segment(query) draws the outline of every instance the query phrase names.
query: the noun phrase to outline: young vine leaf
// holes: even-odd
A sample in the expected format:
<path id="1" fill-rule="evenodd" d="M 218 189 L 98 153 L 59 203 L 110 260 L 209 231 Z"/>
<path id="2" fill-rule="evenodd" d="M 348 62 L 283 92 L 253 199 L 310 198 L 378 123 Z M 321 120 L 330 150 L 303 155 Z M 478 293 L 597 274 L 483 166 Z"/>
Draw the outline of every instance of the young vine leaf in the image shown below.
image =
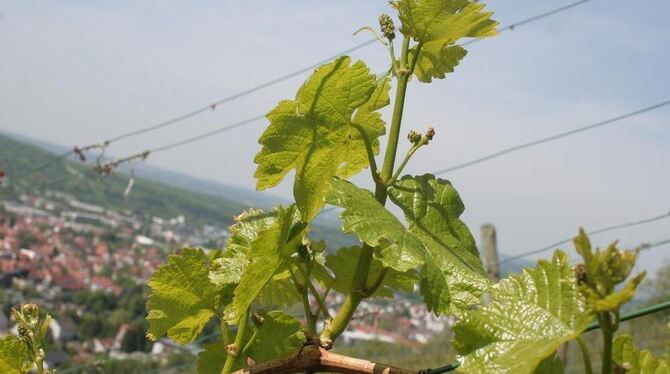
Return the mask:
<path id="1" fill-rule="evenodd" d="M 630 279 L 620 290 L 616 290 L 616 286 L 626 280 L 632 271 L 640 250 L 621 250 L 616 247 L 616 243 L 611 244 L 603 251 L 597 249 L 593 252 L 589 238 L 581 228 L 578 235 L 574 240 L 574 244 L 577 251 L 583 258 L 585 262 L 586 278 L 581 289 L 587 299 L 590 309 L 595 312 L 617 311 L 622 305 L 630 301 L 634 295 L 637 288 L 647 273 L 643 272 Z"/>
<path id="2" fill-rule="evenodd" d="M 564 374 L 565 370 L 563 363 L 557 355 L 551 355 L 542 360 L 538 365 L 533 373 L 536 374 Z"/>
<path id="3" fill-rule="evenodd" d="M 335 275 L 335 279 L 330 285 L 333 290 L 343 293 L 348 293 L 354 276 L 354 272 L 361 253 L 361 247 L 357 247 L 341 248 L 335 253 L 326 257 L 326 265 Z M 393 291 L 412 292 L 416 281 L 416 277 L 413 271 L 402 272 L 392 269 L 386 273 L 383 285 L 376 290 L 371 296 L 392 298 L 394 294 Z M 373 259 L 369 272 L 367 284 L 370 285 L 375 281 L 383 270 L 383 265 L 381 261 L 377 259 Z"/>
<path id="4" fill-rule="evenodd" d="M 254 257 L 251 244 L 258 238 L 259 233 L 269 228 L 275 221 L 280 210 L 276 209 L 268 212 L 253 208 L 237 217 L 238 222 L 230 227 L 231 236 L 226 247 L 225 251 L 217 251 L 210 267 L 210 280 L 215 284 L 232 289 L 230 293 L 232 298 L 232 291 L 238 285 L 250 262 L 250 258 Z M 299 296 L 290 281 L 288 271 L 273 275 L 271 281 L 260 291 L 259 298 L 263 304 L 276 306 L 289 305 L 298 300 Z"/>
<path id="5" fill-rule="evenodd" d="M 24 342 L 13 334 L 0 339 L 0 372 L 8 374 L 22 374 L 28 370 L 24 367 L 28 359 L 28 350 Z"/>
<path id="6" fill-rule="evenodd" d="M 535 269 L 525 269 L 522 274 L 512 275 L 493 286 L 489 291 L 491 302 L 477 310 L 464 312 L 459 322 L 454 326 L 455 346 L 464 357 L 464 361 L 459 371 L 464 372 L 497 373 L 533 373 L 537 366 L 547 357 L 551 356 L 561 344 L 578 336 L 585 330 L 592 318 L 586 307 L 586 302 L 579 292 L 576 278 L 569 264 L 567 254 L 558 250 L 551 261 L 540 260 Z"/>
<path id="7" fill-rule="evenodd" d="M 355 121 L 361 121 L 360 126 L 365 129 L 370 141 L 378 144 L 378 137 L 384 133 L 383 122 L 373 111 L 388 104 L 388 80 L 377 80 L 361 60 L 351 64 L 351 59 L 346 56 L 317 68 L 299 90 L 295 100 L 283 100 L 266 116 L 271 123 L 259 140 L 263 147 L 254 160 L 258 166 L 255 175 L 258 189 L 262 190 L 277 185 L 291 169 L 295 169 L 294 196 L 303 220 L 308 223 L 323 206 L 323 197 L 332 176 L 338 174 L 347 177 L 357 173 L 368 165 L 365 146 L 361 139 L 359 130 L 351 125 Z M 361 111 L 360 116 L 352 117 L 357 110 Z"/>
<path id="8" fill-rule="evenodd" d="M 307 339 L 301 323 L 297 319 L 278 310 L 268 312 L 261 311 L 257 319 L 259 320 L 256 327 L 257 331 L 255 338 L 245 353 L 249 357 L 257 362 L 263 362 L 287 355 L 297 351 L 302 348 Z"/>
<path id="9" fill-rule="evenodd" d="M 202 346 L 203 350 L 198 353 L 197 360 L 197 374 L 221 374 L 227 355 L 226 346 L 220 341 L 212 343 L 207 343 Z M 237 366 L 233 366 L 233 370 L 238 370 L 245 366 L 244 360 L 237 360 Z"/>
<path id="10" fill-rule="evenodd" d="M 249 263 L 246 253 L 236 250 L 228 250 L 213 260 L 209 273 L 209 278 L 212 283 L 218 286 L 228 286 L 235 285 L 239 283 Z"/>
<path id="11" fill-rule="evenodd" d="M 389 76 L 383 76 L 376 81 L 375 85 L 375 89 L 369 99 L 356 110 L 353 119 L 353 123 L 357 124 L 365 131 L 366 135 L 369 139 L 374 154 L 377 155 L 379 151 L 379 138 L 385 134 L 385 123 L 381 117 L 379 110 L 387 106 L 390 102 L 389 92 L 391 80 Z M 368 167 L 369 161 L 364 138 L 360 130 L 355 130 L 350 133 L 351 138 L 347 144 L 347 149 L 343 151 L 349 155 L 344 162 L 338 169 L 336 175 L 345 178 L 355 175 L 363 169 Z"/>
<path id="12" fill-rule="evenodd" d="M 269 227 L 275 221 L 277 214 L 277 210 L 266 212 L 260 209 L 250 209 L 235 217 L 236 223 L 229 227 L 230 236 L 228 239 L 225 252 L 240 252 L 246 254 L 250 251 L 252 242 L 257 239 L 259 232 Z"/>
<path id="13" fill-rule="evenodd" d="M 409 230 L 417 240 L 421 242 L 424 248 L 424 266 L 421 272 L 421 291 L 428 308 L 438 314 L 449 314 L 452 307 L 468 309 L 472 305 L 479 303 L 482 292 L 489 287 L 489 281 L 478 252 L 474 239 L 466 225 L 459 218 L 464 210 L 464 206 L 457 192 L 448 181 L 427 174 L 420 176 L 405 176 L 389 189 L 389 198 L 402 209 L 409 225 Z"/>
<path id="14" fill-rule="evenodd" d="M 617 372 L 629 374 L 670 374 L 670 363 L 663 360 L 654 358 L 652 354 L 647 350 L 639 350 L 634 344 L 631 335 L 624 334 L 616 337 L 613 343 L 612 359 L 619 369 Z"/>
<path id="15" fill-rule="evenodd" d="M 419 51 L 414 73 L 421 82 L 431 83 L 432 78 L 443 79 L 446 73 L 451 73 L 468 51 L 454 43 L 460 39 L 467 37 L 487 37 L 496 35 L 497 22 L 490 19 L 492 12 L 484 12 L 484 4 L 467 0 L 400 0 L 393 3 L 398 10 L 402 26 L 400 30 L 403 34 L 416 40 L 421 48 L 415 47 L 411 50 L 412 55 Z"/>
<path id="16" fill-rule="evenodd" d="M 306 337 L 300 322 L 282 311 L 274 310 L 269 312 L 260 311 L 255 318 L 257 322 L 255 327 L 248 326 L 244 333 L 244 341 L 249 343 L 243 347 L 238 348 L 238 358 L 232 370 L 241 369 L 247 365 L 248 360 L 255 362 L 263 362 L 288 355 L 297 351 L 305 345 Z M 227 348 L 221 340 L 213 343 L 203 344 L 203 350 L 198 355 L 197 365 L 199 374 L 220 374 L 227 356 Z"/>
<path id="17" fill-rule="evenodd" d="M 361 241 L 373 247 L 379 247 L 378 257 L 385 267 L 389 267 L 398 271 L 403 272 L 414 268 L 423 263 L 423 249 L 420 244 L 406 229 L 398 219 L 375 199 L 370 191 L 360 188 L 349 182 L 338 178 L 333 178 L 325 198 L 327 203 L 344 208 L 341 215 L 343 223 L 343 231 L 347 233 L 355 233 Z"/>
<path id="18" fill-rule="evenodd" d="M 166 333 L 172 339 L 181 344 L 185 344 L 194 340 L 200 333 L 206 324 L 216 313 L 219 300 L 219 287 L 210 281 L 208 268 L 205 254 L 201 249 L 185 248 L 182 254 L 169 256 L 168 263 L 159 267 L 148 283 L 152 291 L 148 301 L 148 314 L 146 318 L 149 323 L 147 335 L 151 340 L 157 340 Z"/>
<path id="19" fill-rule="evenodd" d="M 245 313 L 264 288 L 273 277 L 288 270 L 289 258 L 297 249 L 302 242 L 302 233 L 304 226 L 298 221 L 296 206 L 292 205 L 288 208 L 277 208 L 277 217 L 273 224 L 258 233 L 257 237 L 251 244 L 251 248 L 248 254 L 251 263 L 247 267 L 234 291 L 234 295 L 231 307 L 227 311 L 227 318 L 229 322 L 234 323 Z"/>

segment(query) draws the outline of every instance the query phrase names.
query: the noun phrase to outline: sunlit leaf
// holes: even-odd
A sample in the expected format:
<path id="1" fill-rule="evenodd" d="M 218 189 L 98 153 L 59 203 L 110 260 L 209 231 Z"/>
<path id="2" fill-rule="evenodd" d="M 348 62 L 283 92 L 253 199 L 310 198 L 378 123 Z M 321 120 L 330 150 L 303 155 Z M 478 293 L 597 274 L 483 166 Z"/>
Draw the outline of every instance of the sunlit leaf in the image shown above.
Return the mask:
<path id="1" fill-rule="evenodd" d="M 646 275 L 646 272 L 642 272 L 632 279 L 621 289 L 603 297 L 586 292 L 587 294 L 592 296 L 587 299 L 589 307 L 592 311 L 597 312 L 613 311 L 619 309 L 622 305 L 631 301 L 634 296 L 638 286 Z"/>
<path id="2" fill-rule="evenodd" d="M 557 251 L 551 261 L 541 260 L 535 269 L 525 269 L 523 273 L 510 276 L 492 287 L 490 293 L 490 303 L 477 310 L 465 312 L 460 321 L 453 327 L 456 337 L 455 346 L 464 357 L 464 361 L 459 371 L 471 373 L 532 373 L 545 358 L 553 354 L 561 344 L 578 336 L 589 324 L 591 317 L 586 308 L 585 300 L 577 288 L 577 283 L 567 257 L 563 252 Z"/>
<path id="3" fill-rule="evenodd" d="M 198 374 L 220 374 L 223 368 L 227 355 L 226 348 L 221 341 L 203 344 L 203 350 L 197 354 L 197 370 Z"/>
<path id="4" fill-rule="evenodd" d="M 234 293 L 232 308 L 228 309 L 229 313 L 226 317 L 231 323 L 235 323 L 239 318 L 249 307 L 272 278 L 287 267 L 287 258 L 296 251 L 297 247 L 301 242 L 302 235 L 296 235 L 293 231 L 297 226 L 295 205 L 285 209 L 278 209 L 276 219 L 272 225 L 258 233 L 257 237 L 251 244 L 249 255 L 250 263 L 247 267 Z"/>
<path id="5" fill-rule="evenodd" d="M 616 247 L 616 242 L 610 245 L 604 250 L 597 249 L 593 251 L 589 238 L 581 228 L 578 235 L 573 241 L 576 249 L 584 260 L 585 276 L 582 280 L 582 293 L 586 296 L 589 307 L 596 312 L 615 311 L 632 299 L 639 284 L 645 276 L 645 271 L 630 279 L 624 287 L 618 290 L 616 286 L 626 280 L 633 269 L 640 250 L 621 250 Z"/>
<path id="6" fill-rule="evenodd" d="M 465 55 L 466 51 L 461 47 L 453 45 L 461 39 L 468 37 L 486 37 L 495 35 L 497 23 L 490 19 L 492 13 L 484 11 L 485 4 L 466 0 L 400 0 L 394 3 L 399 12 L 399 17 L 402 23 L 401 32 L 405 35 L 411 37 L 422 45 L 418 58 L 415 73 L 421 82 L 431 82 L 432 78 L 443 79 L 446 73 L 453 72 L 454 68 Z M 417 47 L 414 47 L 412 53 L 416 53 Z"/>
<path id="7" fill-rule="evenodd" d="M 366 113 L 387 104 L 387 86 L 384 80 L 378 82 L 365 64 L 360 61 L 351 64 L 351 59 L 345 56 L 317 68 L 299 90 L 295 100 L 283 100 L 267 116 L 270 124 L 261 137 L 262 148 L 254 160 L 258 166 L 255 175 L 258 189 L 265 189 L 277 185 L 291 169 L 296 169 L 296 174 L 293 191 L 295 199 L 304 221 L 310 221 L 323 205 L 323 198 L 331 177 L 338 174 L 338 168 L 344 164 L 339 173 L 345 176 L 353 175 L 367 165 L 367 159 L 359 157 L 365 152 L 357 130 L 351 124 L 356 121 L 370 131 L 369 136 L 377 145 L 377 137 L 383 134 L 378 117 Z M 362 109 L 361 118 L 352 118 L 357 109 Z"/>
<path id="8" fill-rule="evenodd" d="M 420 243 L 409 233 L 401 222 L 390 212 L 374 199 L 370 191 L 359 188 L 351 183 L 337 178 L 333 178 L 330 188 L 325 198 L 328 203 L 345 209 L 341 215 L 343 224 L 342 228 L 344 232 L 357 234 L 361 241 L 373 247 L 380 247 L 379 260 L 386 266 L 402 272 L 412 269 L 423 262 L 423 249 Z"/>
<path id="9" fill-rule="evenodd" d="M 384 76 L 376 82 L 375 90 L 366 103 L 360 106 L 354 115 L 353 122 L 361 126 L 365 131 L 373 147 L 374 154 L 378 154 L 379 150 L 379 138 L 385 134 L 385 123 L 381 117 L 380 109 L 388 105 L 390 101 L 389 95 L 390 83 L 390 77 Z M 339 168 L 336 175 L 344 179 L 356 174 L 369 165 L 368 157 L 361 131 L 355 130 L 350 133 L 351 140 L 348 143 L 348 149 L 342 152 L 348 153 L 346 160 Z"/>
<path id="10" fill-rule="evenodd" d="M 335 278 L 330 286 L 336 291 L 343 293 L 349 293 L 352 282 L 361 251 L 361 247 L 352 247 L 348 248 L 341 248 L 333 254 L 326 257 L 326 265 L 335 274 Z M 391 268 L 384 278 L 384 283 L 376 291 L 372 296 L 385 297 L 393 297 L 393 291 L 396 290 L 406 292 L 411 292 L 416 281 L 415 275 L 411 272 L 400 272 Z M 369 272 L 367 284 L 369 286 L 373 284 L 383 269 L 383 265 L 381 261 L 377 259 L 373 259 Z"/>
<path id="11" fill-rule="evenodd" d="M 19 338 L 13 335 L 8 335 L 0 340 L 0 372 L 4 374 L 24 374 L 23 368 L 27 357 L 27 347 Z"/>
<path id="12" fill-rule="evenodd" d="M 662 359 L 657 359 L 647 350 L 639 350 L 634 344 L 631 335 L 619 335 L 614 340 L 612 350 L 612 358 L 615 364 L 627 374 L 670 374 L 670 364 Z"/>
<path id="13" fill-rule="evenodd" d="M 209 273 L 209 277 L 211 282 L 219 286 L 232 285 L 239 283 L 249 262 L 245 254 L 237 251 L 230 250 L 212 262 L 211 269 Z"/>
<path id="14" fill-rule="evenodd" d="M 245 354 L 252 358 L 255 362 L 260 363 L 287 355 L 298 351 L 306 343 L 306 337 L 300 322 L 294 318 L 280 311 L 275 311 L 265 312 L 260 312 L 261 325 L 257 327 L 258 331 L 255 339 Z"/>
<path id="15" fill-rule="evenodd" d="M 544 360 L 542 360 L 533 373 L 536 374 L 563 374 L 565 371 L 564 366 L 560 359 L 557 355 L 547 356 Z"/>
<path id="16" fill-rule="evenodd" d="M 479 303 L 481 294 L 490 285 L 473 238 L 468 228 L 459 218 L 464 210 L 464 206 L 457 192 L 448 181 L 427 175 L 413 177 L 407 176 L 395 183 L 389 190 L 390 199 L 402 209 L 409 225 L 409 230 L 423 245 L 425 249 L 424 265 L 420 276 L 422 293 L 428 308 L 437 314 L 448 313 L 453 306 L 466 309 L 471 305 Z"/>
<path id="17" fill-rule="evenodd" d="M 215 314 L 219 298 L 217 286 L 209 280 L 209 271 L 204 252 L 200 249 L 186 248 L 181 255 L 173 255 L 169 257 L 168 263 L 159 267 L 148 283 L 151 290 L 148 302 L 148 311 L 147 320 L 149 324 L 147 335 L 151 340 L 156 340 L 166 333 L 171 338 L 177 342 L 183 344 L 193 341 L 202 330 L 211 317 Z"/>

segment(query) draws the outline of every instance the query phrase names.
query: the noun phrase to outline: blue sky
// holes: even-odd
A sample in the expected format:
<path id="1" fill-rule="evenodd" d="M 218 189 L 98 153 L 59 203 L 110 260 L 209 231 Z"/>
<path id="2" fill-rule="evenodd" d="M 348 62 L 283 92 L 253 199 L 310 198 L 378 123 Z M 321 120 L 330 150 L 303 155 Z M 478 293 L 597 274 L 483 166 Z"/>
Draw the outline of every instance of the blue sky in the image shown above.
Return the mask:
<path id="1" fill-rule="evenodd" d="M 385 1 L 204 1 L 182 2 L 146 1 L 22 1 L 0 1 L 0 127 L 65 145 L 88 144 L 161 121 L 310 64 L 369 38 L 350 35 L 361 26 L 375 26 L 378 14 L 389 11 Z M 407 167 L 410 173 L 422 173 L 446 167 L 522 142 L 557 133 L 670 99 L 670 2 L 659 0 L 641 2 L 594 0 L 582 6 L 468 47 L 470 52 L 454 74 L 429 86 L 415 82 L 409 89 L 405 121 L 406 130 L 434 126 L 439 134 L 429 148 L 421 150 Z M 499 245 L 503 252 L 516 253 L 534 249 L 574 234 L 580 225 L 592 229 L 661 214 L 670 210 L 670 106 L 620 123 L 506 156 L 443 176 L 455 184 L 467 206 L 464 218 L 477 237 L 481 223 L 492 222 L 498 227 Z M 149 158 L 149 163 L 238 186 L 253 188 L 253 156 L 259 149 L 256 140 L 266 124 L 261 122 Z M 279 100 L 293 96 L 306 74 L 261 91 L 170 128 L 117 143 L 108 152 L 120 156 L 169 143 L 269 111 Z M 494 1 L 486 3 L 503 25 L 564 5 L 570 1 Z M 594 242 L 603 245 L 619 237 L 624 246 L 670 238 L 670 219 L 658 223 L 596 236 Z M 385 49 L 374 44 L 351 55 L 365 60 L 375 71 L 383 71 L 387 64 Z M 655 268 L 670 250 L 667 246 L 643 254 L 642 266 Z M 268 192 L 290 197 L 290 183 Z"/>

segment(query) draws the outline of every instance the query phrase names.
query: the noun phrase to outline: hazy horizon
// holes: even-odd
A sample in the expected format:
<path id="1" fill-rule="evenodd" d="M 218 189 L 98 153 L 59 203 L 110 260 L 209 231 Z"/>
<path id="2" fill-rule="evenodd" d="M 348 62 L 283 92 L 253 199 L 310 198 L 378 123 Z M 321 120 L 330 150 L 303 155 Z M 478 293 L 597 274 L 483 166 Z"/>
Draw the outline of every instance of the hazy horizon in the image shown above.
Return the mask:
<path id="1" fill-rule="evenodd" d="M 313 63 L 370 38 L 350 34 L 361 26 L 375 26 L 378 14 L 389 11 L 385 2 L 279 3 L 198 2 L 167 7 L 156 1 L 142 2 L 25 1 L 0 4 L 0 100 L 0 128 L 66 146 L 90 144 L 176 116 Z M 444 168 L 520 143 L 593 123 L 669 99 L 670 48 L 664 48 L 670 38 L 670 4 L 659 0 L 641 3 L 595 1 L 468 47 L 470 53 L 452 75 L 430 86 L 414 82 L 409 91 L 404 131 L 435 126 L 437 139 L 410 162 L 406 172 L 420 174 Z M 477 238 L 480 224 L 497 224 L 500 251 L 513 254 L 535 249 L 575 234 L 580 225 L 589 230 L 670 212 L 670 128 L 668 124 L 669 108 L 664 108 L 605 127 L 443 175 L 455 185 L 467 206 L 464 218 Z M 260 121 L 232 131 L 149 157 L 148 164 L 247 189 L 253 189 L 253 156 L 259 149 L 256 139 L 267 123 Z M 123 156 L 203 133 L 269 111 L 280 99 L 293 97 L 306 73 L 171 127 L 113 144 L 110 155 Z M 624 247 L 670 238 L 670 219 L 593 237 L 600 247 L 619 237 Z M 503 25 L 570 3 L 566 1 L 541 2 L 493 0 L 486 3 Z M 352 57 L 365 59 L 374 71 L 384 71 L 386 54 L 377 44 L 352 53 Z M 669 258 L 666 245 L 643 253 L 639 268 L 653 269 Z M 290 199 L 291 186 L 285 182 L 268 193 Z"/>

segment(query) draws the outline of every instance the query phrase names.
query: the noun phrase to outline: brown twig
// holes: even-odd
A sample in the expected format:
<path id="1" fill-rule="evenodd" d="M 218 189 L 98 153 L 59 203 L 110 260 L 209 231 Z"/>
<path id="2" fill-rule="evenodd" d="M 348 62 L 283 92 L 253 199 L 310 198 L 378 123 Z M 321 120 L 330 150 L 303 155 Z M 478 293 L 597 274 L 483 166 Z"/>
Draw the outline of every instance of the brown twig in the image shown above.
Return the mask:
<path id="1" fill-rule="evenodd" d="M 109 141 L 104 141 L 106 142 L 92 144 L 80 147 L 76 146 L 73 147 L 73 151 L 78 158 L 82 162 L 86 162 L 86 153 L 91 150 L 96 149 L 100 149 L 101 151 L 100 155 L 97 158 L 97 164 L 99 164 L 101 159 L 104 155 L 106 149 L 109 145 Z"/>
<path id="2" fill-rule="evenodd" d="M 131 163 L 140 160 L 145 160 L 149 155 L 151 151 L 145 151 L 140 153 L 136 154 L 123 158 L 114 160 L 103 164 L 99 164 L 94 167 L 94 171 L 101 175 L 107 175 L 112 173 L 116 171 L 119 165 L 123 163 Z"/>
<path id="3" fill-rule="evenodd" d="M 341 355 L 313 345 L 308 345 L 301 351 L 291 355 L 236 371 L 232 374 L 284 374 L 304 372 L 325 371 L 334 373 L 355 374 L 418 374 L 419 372 L 390 366 L 366 360 Z"/>

